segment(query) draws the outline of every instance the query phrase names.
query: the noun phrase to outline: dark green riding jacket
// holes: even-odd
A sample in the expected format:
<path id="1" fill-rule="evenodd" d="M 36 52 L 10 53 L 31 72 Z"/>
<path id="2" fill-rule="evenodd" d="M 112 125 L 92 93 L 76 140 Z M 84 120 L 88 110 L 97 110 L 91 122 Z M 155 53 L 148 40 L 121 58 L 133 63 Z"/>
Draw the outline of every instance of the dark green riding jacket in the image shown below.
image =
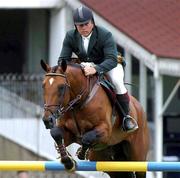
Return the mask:
<path id="1" fill-rule="evenodd" d="M 71 60 L 72 53 L 75 53 L 82 62 L 94 62 L 96 65 L 96 70 L 99 74 L 101 72 L 105 73 L 117 66 L 117 47 L 112 36 L 111 32 L 110 32 L 103 28 L 98 26 L 95 26 L 91 35 L 87 53 L 85 51 L 83 45 L 82 37 L 76 29 L 71 30 L 67 32 L 63 43 L 63 47 L 61 51 L 60 58 L 64 58 L 67 60 Z"/>

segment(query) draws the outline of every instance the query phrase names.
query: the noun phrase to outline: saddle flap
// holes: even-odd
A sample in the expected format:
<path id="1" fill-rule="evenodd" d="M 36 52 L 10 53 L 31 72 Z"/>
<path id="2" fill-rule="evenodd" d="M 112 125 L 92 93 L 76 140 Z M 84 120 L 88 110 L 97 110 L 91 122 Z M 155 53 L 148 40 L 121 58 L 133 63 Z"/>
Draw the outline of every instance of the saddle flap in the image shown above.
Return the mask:
<path id="1" fill-rule="evenodd" d="M 113 106 L 116 100 L 115 88 L 112 83 L 107 80 L 103 80 L 99 81 L 100 84 L 106 93 L 111 102 L 111 103 Z"/>

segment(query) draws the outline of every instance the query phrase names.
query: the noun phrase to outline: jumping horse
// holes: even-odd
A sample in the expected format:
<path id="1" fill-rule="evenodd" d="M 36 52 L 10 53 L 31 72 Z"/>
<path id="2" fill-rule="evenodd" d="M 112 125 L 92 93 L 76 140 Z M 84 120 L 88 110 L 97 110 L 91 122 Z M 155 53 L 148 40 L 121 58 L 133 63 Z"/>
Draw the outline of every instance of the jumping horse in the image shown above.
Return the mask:
<path id="1" fill-rule="evenodd" d="M 113 102 L 109 98 L 104 88 L 100 83 L 99 77 L 95 75 L 88 77 L 84 75 L 81 64 L 71 64 L 63 60 L 59 65 L 51 67 L 41 59 L 41 65 L 46 73 L 42 83 L 44 103 L 44 113 L 43 120 L 46 128 L 50 130 L 51 135 L 55 141 L 57 150 L 61 157 L 61 161 L 67 170 L 71 171 L 75 170 L 76 163 L 70 154 L 66 149 L 67 146 L 73 143 L 77 143 L 81 145 L 80 149 L 77 150 L 77 155 L 80 160 L 86 159 L 96 161 L 145 161 L 147 158 L 149 143 L 149 135 L 146 116 L 140 103 L 132 96 L 130 96 L 130 115 L 138 121 L 139 129 L 131 133 L 124 132 L 122 129 L 122 119 L 117 112 Z M 139 172 L 107 172 L 111 178 L 145 178 L 147 173 Z"/>

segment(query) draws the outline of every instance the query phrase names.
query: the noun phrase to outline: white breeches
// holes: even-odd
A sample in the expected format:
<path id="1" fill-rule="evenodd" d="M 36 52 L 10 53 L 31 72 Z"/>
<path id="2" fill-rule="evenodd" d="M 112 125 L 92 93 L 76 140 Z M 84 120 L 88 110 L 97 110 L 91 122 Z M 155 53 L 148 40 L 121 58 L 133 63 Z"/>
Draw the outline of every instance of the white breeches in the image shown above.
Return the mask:
<path id="1" fill-rule="evenodd" d="M 108 72 L 107 73 L 107 74 L 109 77 L 111 81 L 115 87 L 116 91 L 115 90 L 116 94 L 124 94 L 128 91 L 127 90 L 124 84 L 124 72 L 123 68 L 121 64 L 117 64 L 117 66 Z"/>

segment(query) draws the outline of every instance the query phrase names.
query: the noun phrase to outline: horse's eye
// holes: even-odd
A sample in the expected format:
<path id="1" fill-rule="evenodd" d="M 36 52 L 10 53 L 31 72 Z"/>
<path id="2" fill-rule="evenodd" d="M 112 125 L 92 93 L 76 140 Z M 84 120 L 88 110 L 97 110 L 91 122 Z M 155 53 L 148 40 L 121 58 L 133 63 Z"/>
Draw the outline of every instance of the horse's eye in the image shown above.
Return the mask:
<path id="1" fill-rule="evenodd" d="M 58 90 L 60 94 L 62 93 L 64 89 L 64 85 L 60 85 L 62 86 L 59 86 Z"/>

